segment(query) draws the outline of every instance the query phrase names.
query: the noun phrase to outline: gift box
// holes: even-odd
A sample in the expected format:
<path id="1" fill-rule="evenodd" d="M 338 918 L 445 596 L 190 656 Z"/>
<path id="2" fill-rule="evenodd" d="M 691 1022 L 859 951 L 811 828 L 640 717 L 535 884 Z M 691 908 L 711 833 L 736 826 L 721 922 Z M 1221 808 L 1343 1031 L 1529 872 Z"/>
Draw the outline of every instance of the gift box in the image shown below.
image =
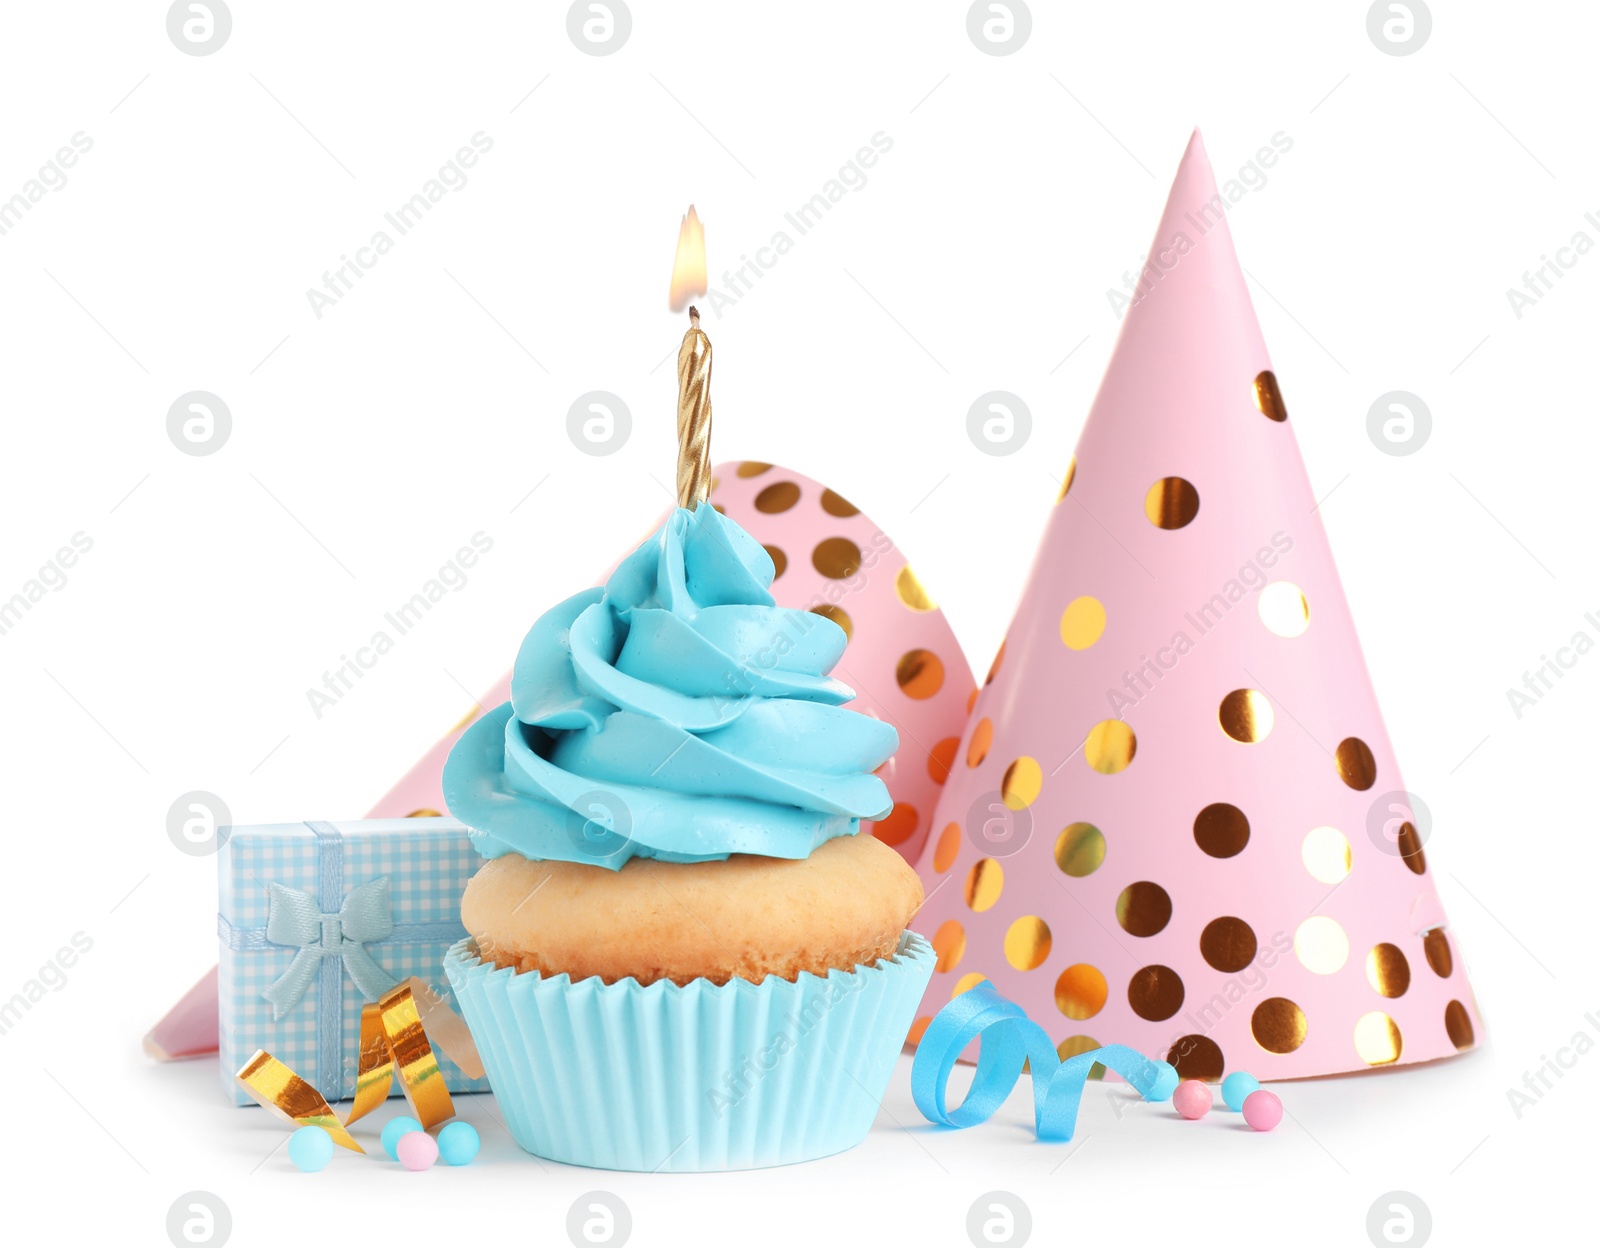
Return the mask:
<path id="1" fill-rule="evenodd" d="M 233 827 L 219 849 L 219 1039 L 221 1075 L 227 1095 L 238 1105 L 254 1103 L 233 1077 L 258 1049 L 265 1049 L 335 1103 L 355 1095 L 362 1008 L 399 982 L 415 975 L 449 1001 L 442 961 L 450 946 L 466 935 L 458 912 L 463 890 L 480 863 L 462 824 L 448 818 L 416 818 Z M 487 1079 L 470 1079 L 443 1054 L 439 1063 L 450 1092 L 488 1091 Z"/>

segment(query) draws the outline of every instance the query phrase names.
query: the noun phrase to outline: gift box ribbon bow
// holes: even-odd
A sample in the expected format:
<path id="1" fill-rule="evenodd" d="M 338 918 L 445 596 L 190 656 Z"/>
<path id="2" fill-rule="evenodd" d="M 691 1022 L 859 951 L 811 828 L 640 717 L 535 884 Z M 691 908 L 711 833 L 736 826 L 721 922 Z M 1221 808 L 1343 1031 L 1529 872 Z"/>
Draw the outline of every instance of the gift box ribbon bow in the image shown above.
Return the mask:
<path id="1" fill-rule="evenodd" d="M 262 993 L 273 1006 L 275 1017 L 281 1019 L 300 1002 L 318 976 L 323 957 L 339 958 L 366 1000 L 380 999 L 397 982 L 378 965 L 364 944 L 388 940 L 394 929 L 390 911 L 390 887 L 388 877 L 380 877 L 354 888 L 345 898 L 337 914 L 322 913 L 316 899 L 311 894 L 273 882 L 268 884 L 269 904 L 266 939 L 269 944 L 299 948 L 287 971 Z"/>

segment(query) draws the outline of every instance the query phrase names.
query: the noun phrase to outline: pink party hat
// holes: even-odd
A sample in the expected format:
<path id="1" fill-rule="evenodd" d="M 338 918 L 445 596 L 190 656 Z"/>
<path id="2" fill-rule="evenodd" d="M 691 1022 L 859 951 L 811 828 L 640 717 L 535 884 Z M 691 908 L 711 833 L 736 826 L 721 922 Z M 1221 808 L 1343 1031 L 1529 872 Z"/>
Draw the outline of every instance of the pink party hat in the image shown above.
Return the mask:
<path id="1" fill-rule="evenodd" d="M 895 804 L 886 818 L 862 826 L 915 863 L 923 851 L 939 792 L 951 770 L 959 734 L 976 690 L 973 675 L 943 613 L 885 531 L 842 496 L 799 473 L 767 463 L 729 462 L 714 468 L 710 501 L 765 545 L 778 571 L 771 590 L 779 606 L 822 612 L 845 629 L 850 641 L 834 674 L 857 691 L 851 708 L 892 723 L 900 734 L 900 749 L 878 770 Z M 509 700 L 511 675 L 508 670 L 465 718 L 452 727 L 366 814 L 371 819 L 442 815 L 445 809 L 441 779 L 444 762 L 456 740 L 480 712 Z M 215 1052 L 218 1038 L 218 981 L 215 967 L 146 1035 L 145 1050 L 160 1061 Z"/>
<path id="2" fill-rule="evenodd" d="M 1159 230 L 1004 644 L 963 735 L 919 867 L 930 897 L 913 926 L 931 937 L 940 957 L 918 1025 L 956 994 L 986 978 L 1057 1036 L 1062 1056 L 1121 1042 L 1173 1062 L 1183 1076 L 1215 1080 L 1236 1069 L 1270 1080 L 1441 1058 L 1473 1045 L 1482 1027 L 1459 951 L 1447 928 L 1307 477 L 1230 238 L 1226 212 L 1197 131 L 1181 163 Z"/>

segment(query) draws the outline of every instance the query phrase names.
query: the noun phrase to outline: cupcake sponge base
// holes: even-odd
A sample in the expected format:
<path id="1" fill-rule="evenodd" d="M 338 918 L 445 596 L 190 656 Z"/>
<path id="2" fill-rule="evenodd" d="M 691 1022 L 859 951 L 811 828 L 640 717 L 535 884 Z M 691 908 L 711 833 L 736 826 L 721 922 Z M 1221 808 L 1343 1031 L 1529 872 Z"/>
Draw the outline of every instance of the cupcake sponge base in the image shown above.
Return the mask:
<path id="1" fill-rule="evenodd" d="M 724 984 L 581 980 L 502 968 L 481 959 L 472 940 L 459 941 L 446 956 L 445 969 L 481 1055 L 509 1131 L 522 1148 L 546 1159 L 598 1168 L 654 1172 L 698 1172 L 766 1167 L 814 1159 L 854 1147 L 871 1127 L 936 959 L 926 939 L 907 931 L 893 956 L 852 970 Z"/>
<path id="2" fill-rule="evenodd" d="M 892 849 L 871 835 L 857 834 L 827 840 L 805 859 L 789 860 L 740 853 L 716 862 L 675 863 L 635 857 L 616 870 L 585 862 L 529 860 L 512 853 L 488 861 L 469 882 L 461 904 L 462 920 L 484 960 L 521 971 L 614 981 L 631 977 L 645 985 L 664 978 L 683 986 L 702 978 L 721 985 L 737 978 L 759 982 L 771 974 L 793 981 L 802 971 L 825 976 L 830 969 L 869 965 L 895 954 L 901 934 L 923 900 L 923 887 L 915 871 Z"/>

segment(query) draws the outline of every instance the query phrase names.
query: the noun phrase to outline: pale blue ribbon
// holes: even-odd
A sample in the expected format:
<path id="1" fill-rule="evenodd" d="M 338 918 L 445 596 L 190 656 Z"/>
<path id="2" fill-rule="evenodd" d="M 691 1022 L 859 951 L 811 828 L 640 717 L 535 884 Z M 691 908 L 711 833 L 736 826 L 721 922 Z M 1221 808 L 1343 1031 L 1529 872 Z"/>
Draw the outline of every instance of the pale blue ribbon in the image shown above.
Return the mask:
<path id="1" fill-rule="evenodd" d="M 316 1019 L 318 1056 L 315 1085 L 333 1100 L 343 1095 L 343 974 L 345 970 L 367 1001 L 375 1001 L 398 982 L 381 968 L 364 945 L 375 942 L 408 943 L 452 943 L 467 934 L 458 920 L 395 924 L 391 918 L 389 878 L 380 876 L 357 887 L 345 897 L 342 835 L 332 823 L 306 821 L 318 844 L 317 896 L 272 882 L 268 884 L 268 923 L 264 929 L 238 929 L 219 913 L 217 934 L 227 948 L 234 951 L 253 951 L 285 946 L 299 949 L 287 971 L 261 994 L 273 1005 L 274 1021 L 281 1020 L 301 1002 L 315 979 L 318 986 Z"/>
<path id="2" fill-rule="evenodd" d="M 931 1122 L 961 1129 L 987 1121 L 1003 1104 L 1021 1076 L 1025 1060 L 1031 1074 L 1037 1138 L 1050 1141 L 1067 1141 L 1072 1138 L 1082 1092 L 1096 1062 L 1123 1076 L 1146 1100 L 1165 1099 L 1178 1079 L 1170 1064 L 1150 1060 L 1125 1045 L 1109 1045 L 1061 1061 L 1047 1033 L 1020 1007 L 1003 996 L 986 980 L 946 1004 L 928 1025 L 913 1059 L 912 1088 L 915 1104 Z M 974 1039 L 980 1040 L 977 1068 L 964 1102 L 953 1111 L 946 1107 L 946 1085 L 958 1058 Z"/>
<path id="3" fill-rule="evenodd" d="M 321 913 L 316 897 L 274 882 L 269 883 L 269 914 L 265 938 L 269 944 L 295 947 L 299 950 L 286 972 L 261 994 L 274 1006 L 274 1021 L 280 1020 L 297 1006 L 322 968 L 332 960 L 340 960 L 366 1001 L 375 1001 L 397 983 L 376 962 L 364 944 L 387 940 L 393 932 L 388 877 L 378 877 L 350 891 L 336 913 Z"/>

